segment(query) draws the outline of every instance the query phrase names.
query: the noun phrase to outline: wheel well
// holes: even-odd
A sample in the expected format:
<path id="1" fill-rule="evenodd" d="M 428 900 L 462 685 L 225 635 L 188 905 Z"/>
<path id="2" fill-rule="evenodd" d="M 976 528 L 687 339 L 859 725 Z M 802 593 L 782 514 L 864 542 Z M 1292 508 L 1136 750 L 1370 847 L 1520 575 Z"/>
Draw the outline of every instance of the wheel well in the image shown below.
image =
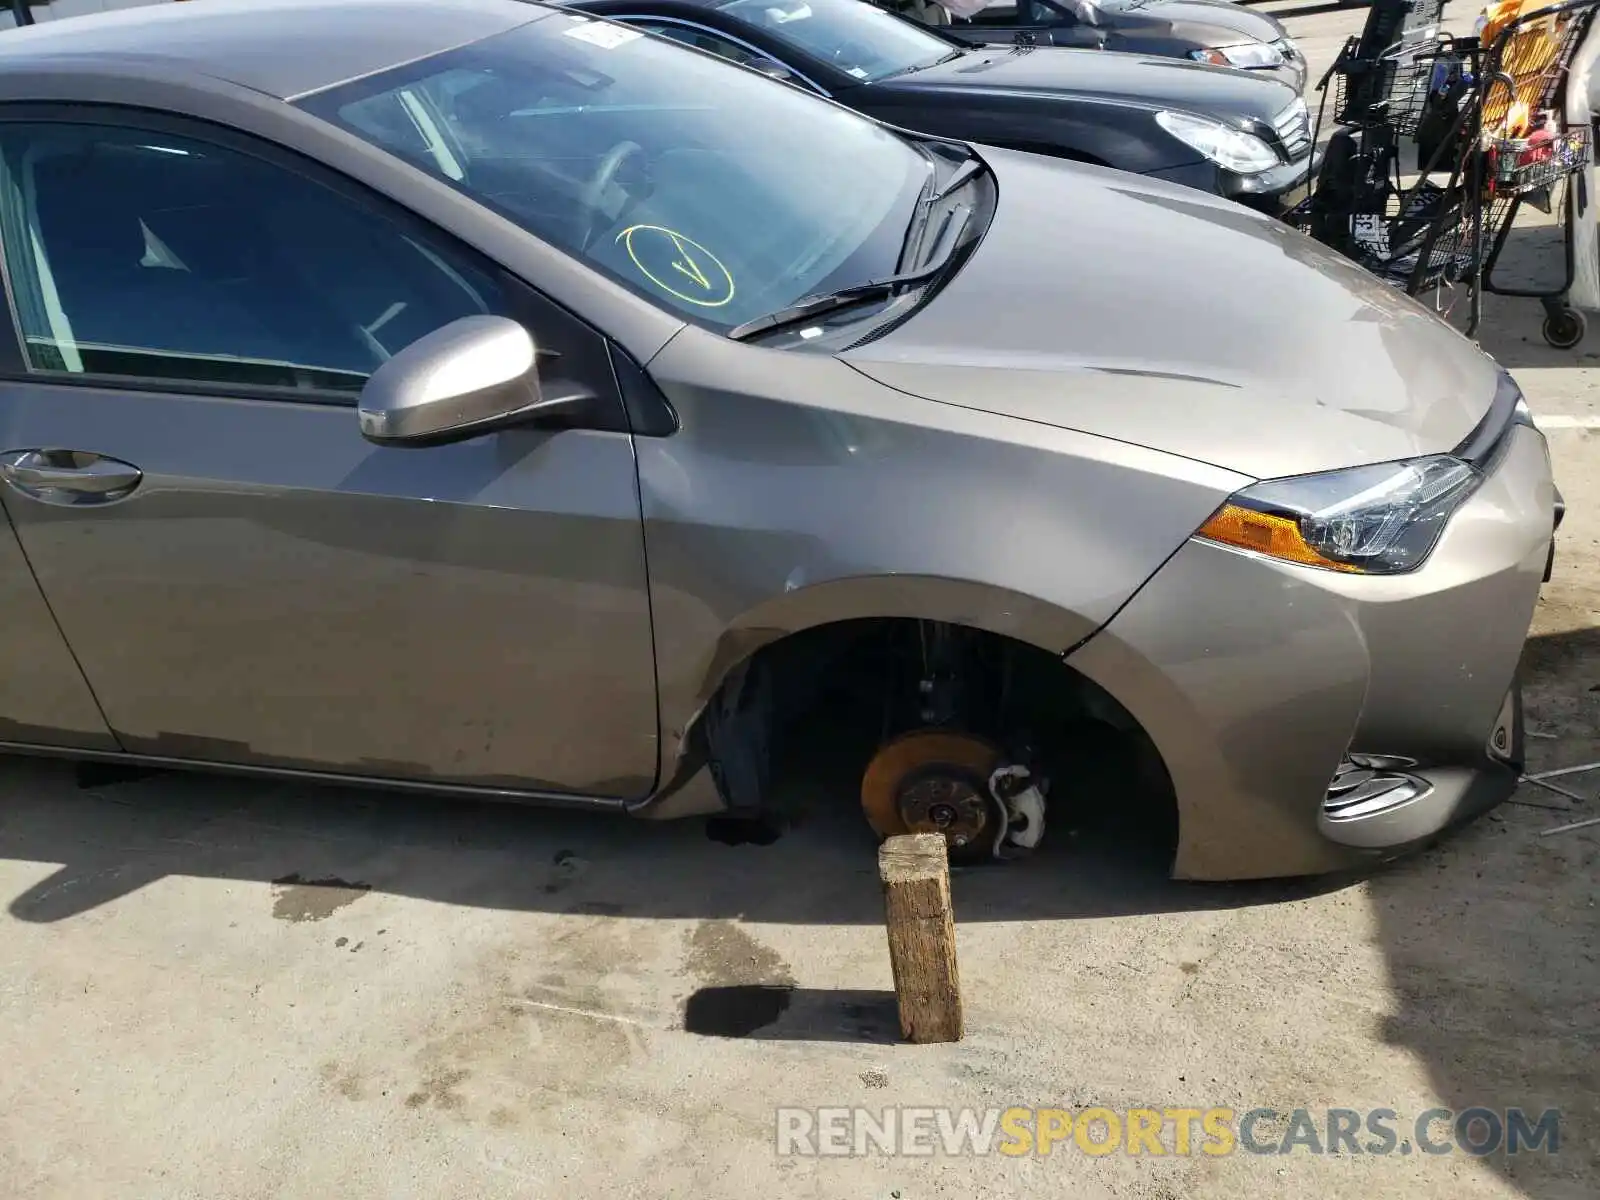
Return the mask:
<path id="1" fill-rule="evenodd" d="M 994 633 L 948 622 L 901 618 L 863 618 L 806 629 L 763 647 L 729 673 L 703 714 L 694 738 L 732 815 L 751 818 L 782 817 L 807 775 L 827 774 L 833 792 L 855 804 L 866 765 L 882 744 L 911 728 L 947 728 L 984 736 L 1015 759 L 1032 761 L 1050 781 L 1051 826 L 1080 827 L 1120 838 L 1131 833 L 1169 858 L 1176 850 L 1178 814 L 1169 773 L 1155 745 L 1132 715 L 1104 689 L 1047 650 Z"/>

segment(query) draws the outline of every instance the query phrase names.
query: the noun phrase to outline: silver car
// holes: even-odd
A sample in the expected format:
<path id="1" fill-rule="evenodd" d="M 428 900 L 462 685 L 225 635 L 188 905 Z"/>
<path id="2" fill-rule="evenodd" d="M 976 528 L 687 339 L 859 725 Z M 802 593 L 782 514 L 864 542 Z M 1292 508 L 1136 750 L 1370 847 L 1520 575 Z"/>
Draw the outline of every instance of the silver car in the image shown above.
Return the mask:
<path id="1" fill-rule="evenodd" d="M 1554 495 L 1546 446 L 1507 374 L 1430 314 L 1283 226 L 1197 192 L 1111 171 L 904 134 L 722 60 L 601 20 L 506 0 L 208 0 L 46 24 L 0 37 L 0 235 L 15 336 L 1 339 L 0 737 L 11 750 L 591 806 L 650 817 L 772 810 L 784 738 L 819 704 L 854 721 L 865 816 L 877 833 L 939 829 L 962 854 L 1005 857 L 1036 846 L 1048 819 L 1139 802 L 1174 829 L 1174 872 L 1206 880 L 1318 872 L 1392 855 L 1501 800 L 1514 787 L 1523 747 L 1515 669 L 1553 539 Z"/>

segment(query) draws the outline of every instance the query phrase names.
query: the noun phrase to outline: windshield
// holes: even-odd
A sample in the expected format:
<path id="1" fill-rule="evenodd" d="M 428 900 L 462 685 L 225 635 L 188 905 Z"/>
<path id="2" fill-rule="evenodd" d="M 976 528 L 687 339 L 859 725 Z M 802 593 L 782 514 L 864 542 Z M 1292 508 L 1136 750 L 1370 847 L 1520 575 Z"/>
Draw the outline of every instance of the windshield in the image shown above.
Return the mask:
<path id="1" fill-rule="evenodd" d="M 954 56 L 960 52 L 949 43 L 913 23 L 860 0 L 735 0 L 719 6 L 722 13 L 761 29 L 796 48 L 867 83 L 917 70 Z"/>
<path id="2" fill-rule="evenodd" d="M 810 295 L 894 273 L 932 163 L 911 144 L 864 118 L 742 67 L 624 26 L 552 12 L 504 34 L 307 98 L 301 106 L 414 164 L 643 295 L 695 321 L 725 330 Z"/>

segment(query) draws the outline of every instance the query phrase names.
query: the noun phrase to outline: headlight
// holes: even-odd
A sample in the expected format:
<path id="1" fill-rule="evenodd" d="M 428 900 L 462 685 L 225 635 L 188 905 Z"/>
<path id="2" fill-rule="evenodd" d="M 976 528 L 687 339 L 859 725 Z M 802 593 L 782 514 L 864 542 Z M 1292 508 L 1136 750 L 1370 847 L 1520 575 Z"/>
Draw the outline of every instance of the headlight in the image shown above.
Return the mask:
<path id="1" fill-rule="evenodd" d="M 1339 571 L 1380 575 L 1404 573 L 1418 568 L 1433 549 L 1449 517 L 1480 483 L 1482 477 L 1472 465 L 1445 454 L 1417 459 L 1259 483 L 1234 495 L 1197 531 L 1199 537 L 1285 561 Z"/>
<path id="2" fill-rule="evenodd" d="M 1249 42 L 1232 45 L 1198 49 L 1190 52 L 1193 59 L 1215 65 L 1239 68 L 1270 68 L 1284 65 L 1284 55 L 1275 44 L 1261 42 Z"/>
<path id="3" fill-rule="evenodd" d="M 1163 129 L 1216 164 L 1240 174 L 1254 174 L 1279 165 L 1280 159 L 1276 151 L 1259 137 L 1211 119 L 1181 112 L 1161 111 L 1156 114 L 1156 121 Z"/>

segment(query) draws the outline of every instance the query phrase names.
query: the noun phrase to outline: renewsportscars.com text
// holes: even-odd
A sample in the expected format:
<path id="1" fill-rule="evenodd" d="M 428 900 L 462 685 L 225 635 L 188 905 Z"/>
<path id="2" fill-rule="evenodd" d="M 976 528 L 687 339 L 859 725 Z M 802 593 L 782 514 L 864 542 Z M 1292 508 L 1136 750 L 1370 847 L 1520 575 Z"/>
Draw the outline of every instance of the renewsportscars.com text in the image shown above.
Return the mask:
<path id="1" fill-rule="evenodd" d="M 1519 1108 L 1428 1109 L 1410 1118 L 1386 1108 L 1295 1109 L 1286 1113 L 1266 1108 L 1084 1108 L 879 1108 L 780 1108 L 776 1114 L 776 1152 L 781 1156 L 1026 1156 L 1068 1152 L 1096 1156 L 1115 1154 L 1162 1156 L 1254 1154 L 1425 1155 L 1559 1153 L 1560 1111 L 1552 1108 L 1534 1114 Z"/>

